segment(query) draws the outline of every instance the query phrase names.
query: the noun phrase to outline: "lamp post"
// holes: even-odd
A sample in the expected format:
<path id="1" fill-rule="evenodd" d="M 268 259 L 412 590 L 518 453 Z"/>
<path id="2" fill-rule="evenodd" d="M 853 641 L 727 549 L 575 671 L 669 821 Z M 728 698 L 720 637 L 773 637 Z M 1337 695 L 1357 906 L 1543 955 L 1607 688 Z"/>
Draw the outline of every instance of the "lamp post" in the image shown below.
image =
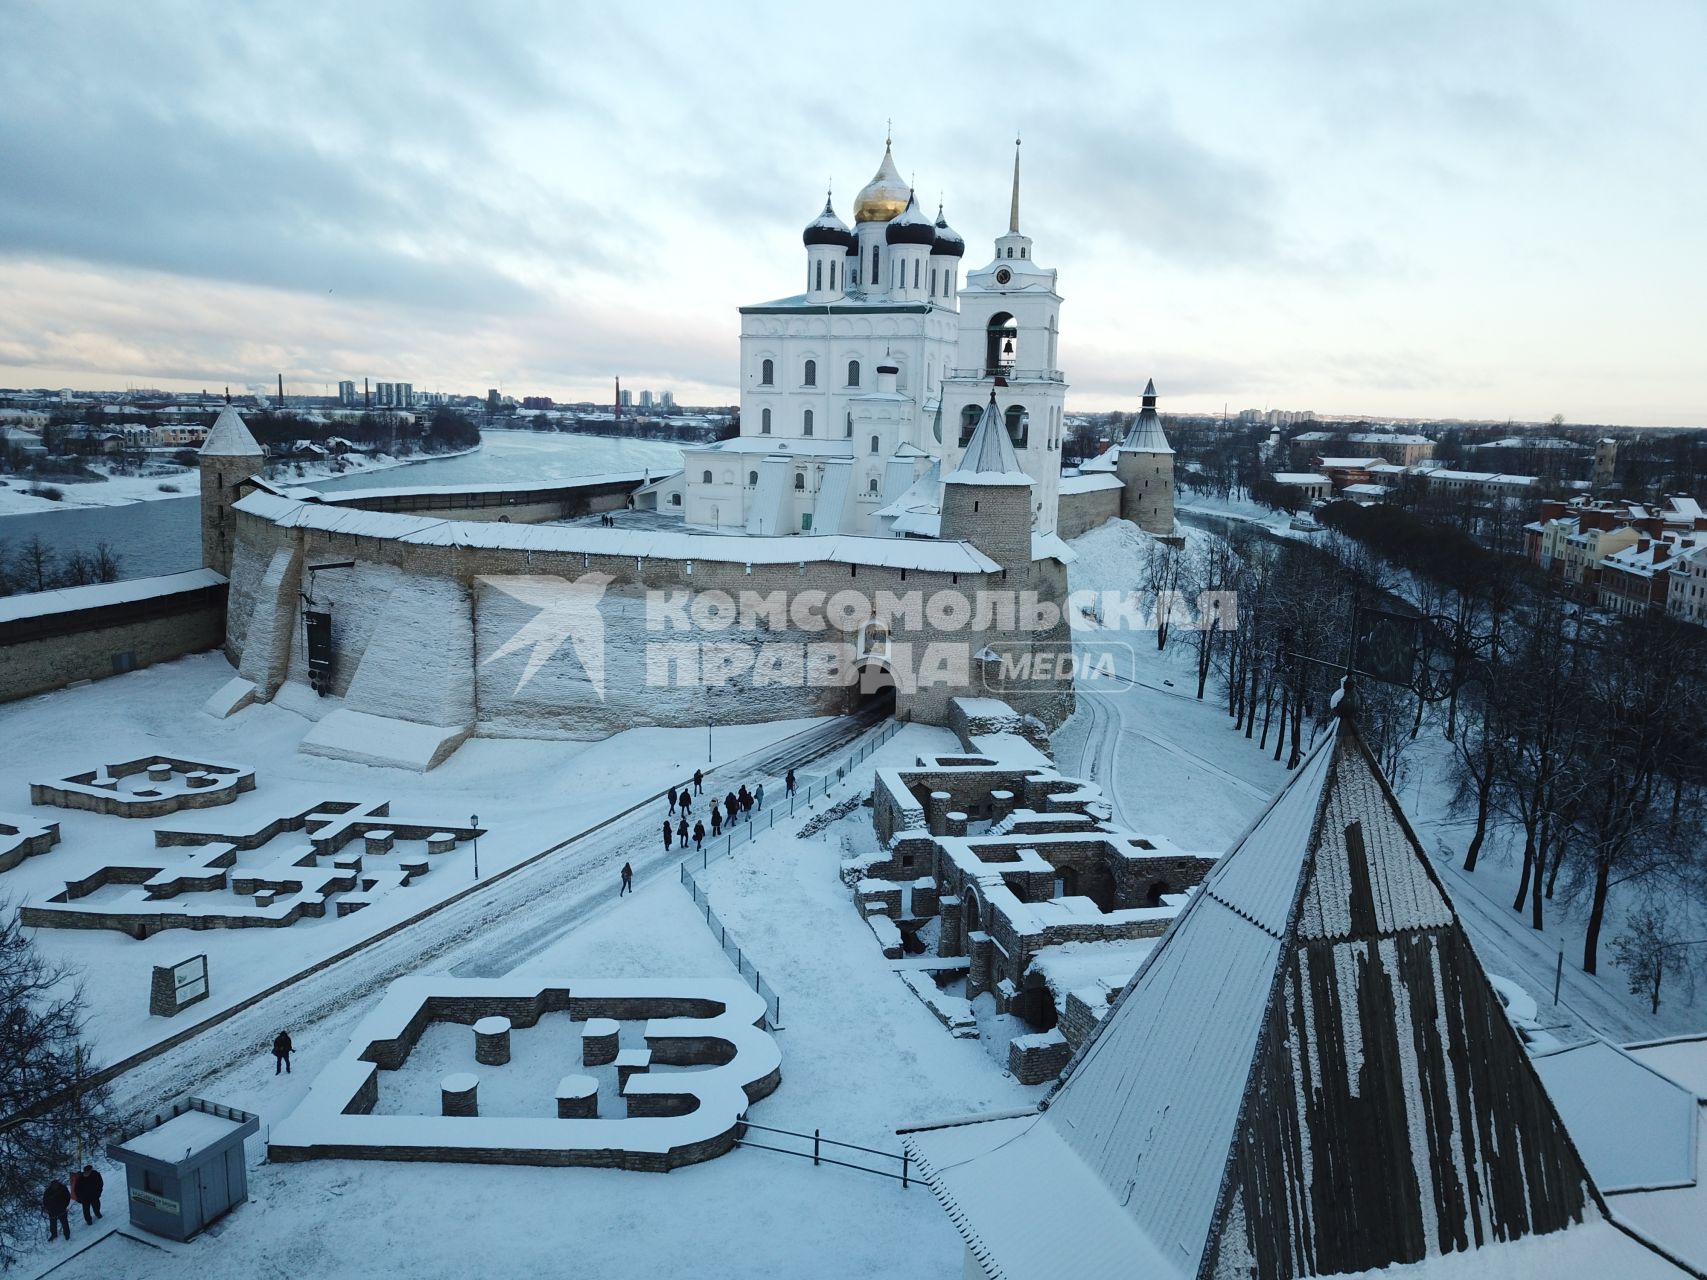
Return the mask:
<path id="1" fill-rule="evenodd" d="M 470 826 L 474 829 L 473 842 L 473 872 L 474 880 L 478 881 L 479 876 L 478 855 L 478 814 L 471 815 Z"/>

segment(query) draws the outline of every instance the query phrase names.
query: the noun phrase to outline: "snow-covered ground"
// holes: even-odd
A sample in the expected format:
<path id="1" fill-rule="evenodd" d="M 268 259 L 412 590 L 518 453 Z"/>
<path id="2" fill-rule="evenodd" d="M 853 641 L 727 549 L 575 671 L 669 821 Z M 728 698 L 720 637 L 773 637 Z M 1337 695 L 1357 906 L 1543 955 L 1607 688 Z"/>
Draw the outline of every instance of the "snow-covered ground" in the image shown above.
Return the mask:
<path id="1" fill-rule="evenodd" d="M 0 476 L 0 516 L 85 507 L 107 507 L 196 495 L 199 491 L 199 472 L 194 468 L 181 468 L 165 462 L 149 463 L 149 475 L 115 475 L 97 461 L 92 468 L 106 476 L 106 480 L 37 480 L 14 476 Z M 388 469 L 460 455 L 449 454 L 397 456 L 387 455 L 352 455 L 338 462 L 293 462 L 277 464 L 271 476 L 277 483 L 291 485 Z M 37 487 L 58 489 L 64 496 L 57 500 L 33 495 L 27 491 Z"/>
<path id="2" fill-rule="evenodd" d="M 601 1275 L 958 1277 L 962 1247 L 947 1218 L 923 1187 L 750 1147 L 667 1176 L 602 1170 L 328 1161 L 273 1165 L 264 1160 L 267 1127 L 290 1112 L 395 976 L 606 978 L 730 978 L 733 965 L 677 878 L 677 856 L 661 849 L 658 802 L 319 972 L 125 1074 L 112 1087 L 119 1110 L 130 1115 L 192 1092 L 260 1114 L 264 1133 L 249 1145 L 251 1203 L 189 1245 L 155 1248 L 115 1237 L 55 1272 L 55 1277 L 229 1275 L 465 1277 L 517 1271 Z M 862 807 L 806 837 L 804 815 L 779 824 L 697 875 L 713 909 L 781 998 L 782 1085 L 750 1111 L 751 1122 L 898 1152 L 896 1126 L 1029 1104 L 1045 1089 L 1018 1085 L 983 1044 L 953 1038 L 902 980 L 908 962 L 886 961 L 837 874 L 841 857 L 871 840 L 869 809 Z M 163 749 L 255 765 L 260 786 L 233 806 L 190 816 L 211 821 L 281 805 L 285 796 L 376 798 L 482 817 L 482 873 L 572 835 L 690 773 L 705 757 L 704 731 L 647 731 L 596 745 L 476 739 L 427 776 L 300 756 L 294 749 L 310 720 L 277 704 L 214 722 L 195 710 L 229 669 L 213 654 L 1 708 L 0 808 L 26 808 L 28 779 Z M 1157 653 L 1151 633 L 1132 634 L 1130 678 L 1086 680 L 1077 713 L 1053 738 L 1061 769 L 1090 775 L 1118 798 L 1122 820 L 1190 849 L 1223 850 L 1260 811 L 1288 771 L 1231 726 L 1214 683 L 1200 702 L 1187 637 Z M 49 953 L 83 964 L 103 1057 L 160 1035 L 169 1024 L 144 1015 L 148 967 L 209 949 L 216 1002 L 284 975 L 328 951 L 331 921 L 237 934 L 170 932 L 142 943 L 117 935 L 38 932 Z M 1442 869 L 1483 962 L 1528 992 L 1541 1023 L 1647 1035 L 1619 976 L 1587 981 L 1566 965 L 1566 1013 L 1553 1023 L 1548 956 L 1502 903 L 1504 864 L 1492 853 L 1469 884 L 1445 861 Z M 0 877 L 0 892 L 53 890 L 79 847 L 155 825 L 43 809 L 63 822 L 64 844 Z M 1073 587 L 1135 588 L 1144 535 L 1117 523 L 1081 537 Z M 767 744 L 803 725 L 717 730 L 716 757 L 739 760 L 707 781 L 712 794 L 761 775 L 774 798 Z M 869 793 L 873 771 L 956 747 L 946 730 L 910 724 L 849 774 L 829 802 Z M 1429 846 L 1463 835 L 1444 818 L 1438 762 L 1418 746 L 1404 798 Z M 295 1074 L 275 1077 L 266 1046 L 282 1025 L 296 1041 Z M 66 1254 L 41 1240 L 19 1274 L 37 1276 Z M 1099 955 L 1063 954 L 1065 984 L 1105 964 Z M 618 898 L 615 868 L 633 862 L 638 892 Z M 808 1144 L 753 1128 L 749 1141 L 799 1150 Z M 381 924 L 379 902 L 341 923 Z M 882 1167 L 896 1162 L 857 1152 L 851 1158 Z"/>
<path id="3" fill-rule="evenodd" d="M 200 713 L 199 706 L 232 673 L 223 656 L 210 653 L 0 708 L 7 749 L 0 759 L 0 807 L 60 823 L 61 843 L 0 876 L 0 892 L 15 906 L 44 898 L 102 866 L 186 862 L 194 849 L 154 849 L 154 828 L 244 831 L 326 800 L 391 800 L 394 814 L 479 820 L 490 833 L 479 840 L 480 875 L 487 879 L 708 765 L 705 730 L 635 729 L 598 744 L 474 738 L 431 774 L 345 763 L 297 753 L 297 744 L 314 722 L 276 703 L 254 706 L 223 722 Z M 472 882 L 472 849 L 464 845 L 417 883 L 374 897 L 373 904 L 348 916 L 301 920 L 285 929 L 168 929 L 141 941 L 112 930 L 39 929 L 34 936 L 47 954 L 82 970 L 98 1063 L 120 1059 L 464 889 Z M 150 821 L 29 805 L 29 783 L 158 752 L 254 767 L 257 789 L 228 805 Z M 211 997 L 170 1020 L 148 1016 L 150 970 L 205 952 L 209 956 Z M 719 761 L 735 759 L 820 723 L 801 720 L 719 728 L 711 741 Z M 660 844 L 655 822 L 646 819 L 651 841 Z M 291 841 L 282 835 L 265 852 Z M 244 865 L 261 855 L 239 855 Z"/>

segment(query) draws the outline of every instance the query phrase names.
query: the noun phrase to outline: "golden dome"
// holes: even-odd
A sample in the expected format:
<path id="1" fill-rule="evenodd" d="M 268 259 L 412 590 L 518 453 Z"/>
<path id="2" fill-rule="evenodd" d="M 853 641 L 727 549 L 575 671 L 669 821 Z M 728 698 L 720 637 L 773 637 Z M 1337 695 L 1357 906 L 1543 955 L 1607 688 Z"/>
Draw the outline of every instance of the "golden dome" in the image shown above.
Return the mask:
<path id="1" fill-rule="evenodd" d="M 878 221 L 886 222 L 902 213 L 906 209 L 912 190 L 899 174 L 894 164 L 889 146 L 886 141 L 885 155 L 873 179 L 859 192 L 855 205 L 855 223 Z"/>

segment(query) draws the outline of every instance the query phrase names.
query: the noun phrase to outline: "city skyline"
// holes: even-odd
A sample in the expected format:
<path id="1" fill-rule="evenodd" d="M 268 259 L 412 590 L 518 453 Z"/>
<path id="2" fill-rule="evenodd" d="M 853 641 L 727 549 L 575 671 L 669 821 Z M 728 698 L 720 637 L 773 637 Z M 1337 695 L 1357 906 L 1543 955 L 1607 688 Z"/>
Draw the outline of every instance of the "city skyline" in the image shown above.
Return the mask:
<path id="1" fill-rule="evenodd" d="M 751 30 L 718 24 L 691 8 L 640 25 L 608 12 L 368 10 L 349 16 L 272 7 L 161 19 L 116 8 L 19 8 L 0 65 L 10 102 L 0 133 L 24 180 L 0 199 L 0 384 L 76 387 L 245 385 L 282 369 L 287 386 L 334 386 L 356 368 L 432 370 L 429 384 L 607 401 L 613 372 L 703 405 L 736 400 L 738 305 L 799 292 L 805 260 L 798 237 L 831 180 L 841 214 L 875 167 L 892 117 L 897 163 L 932 209 L 939 192 L 976 265 L 1005 225 L 1014 129 L 1024 134 L 1023 220 L 1044 265 L 1060 268 L 1072 330 L 1061 351 L 1072 412 L 1131 408 L 1149 375 L 1179 413 L 1308 403 L 1326 414 L 1707 426 L 1707 379 L 1698 354 L 1707 272 L 1696 244 L 1707 114 L 1685 50 L 1700 46 L 1707 18 L 1681 3 L 1649 6 L 1645 23 L 1583 6 L 1490 13 L 1469 5 L 1412 5 L 1376 18 L 1347 7 L 1057 19 L 1044 27 L 1024 8 L 960 8 L 910 48 L 852 48 L 837 23 L 779 9 Z M 413 74 L 375 75 L 337 50 L 382 47 Z"/>

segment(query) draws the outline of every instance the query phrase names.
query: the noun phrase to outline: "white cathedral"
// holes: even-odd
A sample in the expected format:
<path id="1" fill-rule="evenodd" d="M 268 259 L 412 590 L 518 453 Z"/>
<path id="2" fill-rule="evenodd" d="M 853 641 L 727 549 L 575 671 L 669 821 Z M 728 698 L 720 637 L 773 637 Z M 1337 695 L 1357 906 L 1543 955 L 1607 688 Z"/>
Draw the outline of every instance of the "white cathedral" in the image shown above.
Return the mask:
<path id="1" fill-rule="evenodd" d="M 1036 264 L 1030 239 L 1020 231 L 1019 160 L 1016 150 L 1008 231 L 996 240 L 994 260 L 960 280 L 965 243 L 942 216 L 928 217 L 900 175 L 887 143 L 880 167 L 856 199 L 851 230 L 830 205 L 804 229 L 806 290 L 792 297 L 741 307 L 741 435 L 711 446 L 684 449 L 684 519 L 688 525 L 766 536 L 800 533 L 935 537 L 940 522 L 941 478 L 953 472 L 993 393 L 1009 438 L 1032 485 L 1032 528 L 1039 535 L 1056 531 L 1065 383 L 1057 364 L 1059 297 L 1055 271 Z"/>

